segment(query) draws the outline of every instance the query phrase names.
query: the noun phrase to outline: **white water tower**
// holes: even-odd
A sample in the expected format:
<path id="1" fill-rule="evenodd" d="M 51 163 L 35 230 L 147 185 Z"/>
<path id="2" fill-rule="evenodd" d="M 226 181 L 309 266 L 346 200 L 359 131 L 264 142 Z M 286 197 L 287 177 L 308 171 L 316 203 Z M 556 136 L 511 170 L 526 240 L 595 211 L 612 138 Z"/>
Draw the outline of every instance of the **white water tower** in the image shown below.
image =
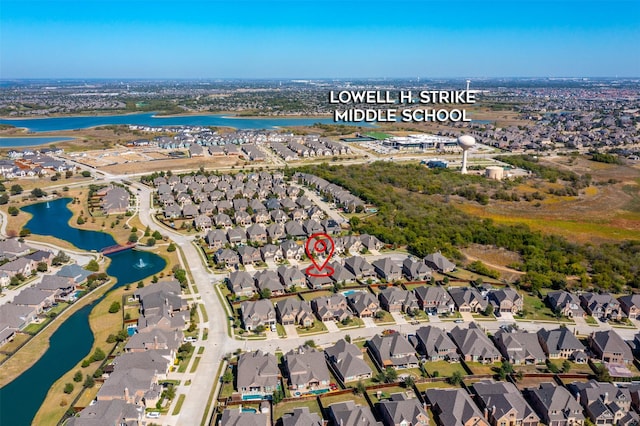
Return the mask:
<path id="1" fill-rule="evenodd" d="M 462 148 L 463 152 L 463 156 L 461 174 L 467 174 L 467 154 L 468 150 L 476 144 L 475 138 L 469 135 L 464 135 L 459 137 L 458 137 L 457 141 L 458 145 Z"/>

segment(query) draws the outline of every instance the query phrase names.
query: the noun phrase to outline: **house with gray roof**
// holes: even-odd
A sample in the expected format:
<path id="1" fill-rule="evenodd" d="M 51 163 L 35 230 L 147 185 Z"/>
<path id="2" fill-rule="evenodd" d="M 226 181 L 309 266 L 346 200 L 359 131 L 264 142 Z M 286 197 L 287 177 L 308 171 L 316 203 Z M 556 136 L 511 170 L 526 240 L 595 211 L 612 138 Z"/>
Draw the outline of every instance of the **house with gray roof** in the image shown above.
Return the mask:
<path id="1" fill-rule="evenodd" d="M 315 317 L 308 302 L 301 300 L 288 298 L 288 299 L 279 300 L 276 304 L 276 309 L 281 325 L 299 325 L 305 327 L 310 327 L 314 325 Z"/>
<path id="2" fill-rule="evenodd" d="M 116 399 L 123 400 L 128 403 L 151 408 L 159 401 L 162 390 L 162 386 L 158 384 L 157 377 L 154 371 L 147 369 L 134 368 L 130 369 L 119 369 L 114 371 L 99 389 L 96 397 L 97 401 L 108 401 Z"/>
<path id="3" fill-rule="evenodd" d="M 32 307 L 10 303 L 6 303 L 0 306 L 0 324 L 5 324 L 17 330 L 21 330 L 36 319 L 38 313 L 36 309 Z"/>
<path id="4" fill-rule="evenodd" d="M 253 277 L 245 271 L 238 270 L 240 271 L 234 271 L 230 273 L 227 279 L 227 285 L 230 291 L 235 294 L 236 297 L 251 297 L 256 293 L 256 289 L 254 283 Z"/>
<path id="5" fill-rule="evenodd" d="M 347 296 L 347 301 L 351 309 L 358 317 L 363 318 L 372 317 L 381 309 L 378 301 L 369 291 L 363 290 L 365 291 L 357 291 Z"/>
<path id="6" fill-rule="evenodd" d="M 276 390 L 280 389 L 280 372 L 276 357 L 270 353 L 264 353 L 260 350 L 252 352 L 247 352 L 242 354 L 238 357 L 237 368 L 237 390 L 244 396 L 258 396 L 263 398 L 272 395 Z"/>
<path id="7" fill-rule="evenodd" d="M 630 295 L 626 295 L 618 298 L 622 310 L 627 317 L 631 319 L 640 319 L 640 294 L 634 294 Z"/>
<path id="8" fill-rule="evenodd" d="M 332 346 L 325 349 L 325 354 L 336 375 L 345 383 L 361 380 L 365 380 L 372 377 L 372 370 L 364 360 L 363 354 L 362 350 L 355 345 L 347 342 L 343 339 L 340 339 Z"/>
<path id="9" fill-rule="evenodd" d="M 414 259 L 407 257 L 403 262 L 402 268 L 402 272 L 409 281 L 432 281 L 432 270 L 428 267 L 424 261 Z"/>
<path id="10" fill-rule="evenodd" d="M 589 338 L 589 346 L 593 353 L 594 357 L 603 362 L 615 364 L 631 364 L 633 361 L 633 355 L 630 346 L 612 329 L 610 330 L 592 332 Z"/>
<path id="11" fill-rule="evenodd" d="M 376 421 L 374 416 L 368 406 L 366 407 L 355 404 L 353 401 L 349 400 L 348 401 L 331 404 L 328 408 L 330 418 L 333 422 L 334 425 L 347 426 L 382 426 L 381 422 Z"/>
<path id="12" fill-rule="evenodd" d="M 196 229 L 201 231 L 208 232 L 211 230 L 212 226 L 212 218 L 205 214 L 200 214 L 195 217 L 194 221 L 194 225 Z"/>
<path id="13" fill-rule="evenodd" d="M 105 195 L 102 198 L 100 203 L 104 214 L 106 215 L 113 214 L 125 214 L 129 206 L 129 194 L 126 189 L 119 186 L 113 186 L 107 190 Z"/>
<path id="14" fill-rule="evenodd" d="M 133 352 L 121 354 L 114 358 L 112 364 L 110 364 L 112 371 L 121 370 L 127 370 L 136 368 L 149 370 L 157 375 L 159 379 L 166 379 L 174 360 L 171 351 L 165 350 L 149 350 L 144 352 Z"/>
<path id="15" fill-rule="evenodd" d="M 236 246 L 241 244 L 245 244 L 247 241 L 246 236 L 246 232 L 243 228 L 237 227 L 239 228 L 232 228 L 227 230 L 227 238 L 230 244 Z"/>
<path id="16" fill-rule="evenodd" d="M 276 329 L 276 313 L 274 308 L 269 299 L 264 299 L 256 301 L 243 301 L 240 308 L 242 321 L 246 331 L 254 331 L 257 327 L 262 326 L 273 331 Z"/>
<path id="17" fill-rule="evenodd" d="M 325 296 L 317 297 L 311 301 L 312 308 L 317 317 L 322 321 L 341 321 L 350 318 L 352 314 L 348 307 L 347 301 L 344 295 L 338 293 Z"/>
<path id="18" fill-rule="evenodd" d="M 375 271 L 380 278 L 390 282 L 398 280 L 402 278 L 401 267 L 394 262 L 389 257 L 385 257 L 374 261 L 372 265 Z"/>
<path id="19" fill-rule="evenodd" d="M 549 359 L 568 359 L 577 362 L 587 362 L 585 351 L 586 349 L 570 330 L 565 327 L 552 330 L 540 329 L 537 333 L 540 344 Z"/>
<path id="20" fill-rule="evenodd" d="M 104 400 L 95 402 L 81 410 L 77 415 L 70 418 L 66 423 L 67 426 L 90 426 L 119 425 L 134 426 L 141 425 L 144 419 L 144 411 L 143 407 L 118 399 Z"/>
<path id="21" fill-rule="evenodd" d="M 455 269 L 456 265 L 452 262 L 443 256 L 440 252 L 438 252 L 427 255 L 424 259 L 425 264 L 432 269 L 436 270 L 441 273 L 446 273 L 451 272 Z"/>
<path id="22" fill-rule="evenodd" d="M 578 296 L 572 293 L 565 291 L 553 291 L 548 293 L 545 299 L 546 302 L 553 312 L 558 313 L 569 318 L 580 318 L 586 316 L 586 312 L 582 309 L 580 300 Z"/>
<path id="23" fill-rule="evenodd" d="M 593 379 L 588 382 L 573 382 L 568 387 L 570 392 L 575 395 L 579 395 L 580 403 L 584 408 L 587 415 L 593 423 L 597 425 L 616 426 L 637 426 L 640 422 L 639 415 L 632 410 L 632 397 L 629 389 L 606 382 L 598 382 Z"/>
<path id="24" fill-rule="evenodd" d="M 221 229 L 212 229 L 207 232 L 205 237 L 205 241 L 206 241 L 210 249 L 219 249 L 223 247 L 228 241 L 227 239 L 227 235 L 225 231 Z"/>
<path id="25" fill-rule="evenodd" d="M 292 413 L 285 413 L 282 418 L 282 426 L 324 426 L 325 423 L 321 416 L 316 413 L 311 413 L 308 407 L 295 407 Z"/>
<path id="26" fill-rule="evenodd" d="M 460 354 L 464 357 L 465 361 L 471 361 L 485 363 L 493 363 L 501 360 L 501 354 L 491 341 L 475 322 L 471 322 L 468 328 L 462 328 L 458 326 L 451 330 L 450 334 L 454 342 L 458 347 Z"/>
<path id="27" fill-rule="evenodd" d="M 260 412 L 242 411 L 242 405 L 240 405 L 236 408 L 228 408 L 223 411 L 220 421 L 219 426 L 270 426 L 271 422 L 269 416 L 265 413 Z"/>
<path id="28" fill-rule="evenodd" d="M 402 393 L 391 394 L 389 399 L 381 401 L 376 405 L 385 425 L 390 426 L 403 426 L 407 425 L 416 426 L 425 426 L 429 425 L 429 416 L 424 406 L 415 398 L 408 398 Z"/>
<path id="29" fill-rule="evenodd" d="M 494 338 L 496 345 L 506 360 L 515 365 L 522 365 L 541 364 L 545 362 L 546 358 L 545 353 L 540 344 L 536 333 L 532 333 L 512 331 L 507 331 L 502 329 L 495 333 Z"/>
<path id="30" fill-rule="evenodd" d="M 622 317 L 622 311 L 620 307 L 620 303 L 609 293 L 602 293 L 602 294 L 590 292 L 591 293 L 585 293 L 580 295 L 581 304 L 587 313 L 595 318 L 602 319 L 620 320 Z"/>
<path id="31" fill-rule="evenodd" d="M 75 282 L 71 278 L 54 275 L 44 275 L 41 281 L 33 287 L 44 291 L 55 293 L 56 300 L 69 300 L 73 295 L 75 288 Z"/>
<path id="32" fill-rule="evenodd" d="M 379 366 L 383 368 L 391 367 L 395 369 L 412 368 L 417 367 L 419 362 L 416 356 L 414 349 L 407 339 L 401 334 L 396 332 L 386 335 L 376 335 L 366 343 L 373 356 L 377 361 Z"/>
<path id="33" fill-rule="evenodd" d="M 305 286 L 306 282 L 306 276 L 300 270 L 296 268 L 288 267 L 282 265 L 277 268 L 277 272 L 283 286 L 288 289 L 293 287 L 297 287 L 299 288 Z"/>
<path id="34" fill-rule="evenodd" d="M 244 265 L 252 265 L 262 261 L 262 256 L 261 258 L 260 250 L 251 246 L 241 246 L 236 249 L 240 259 L 240 262 Z"/>
<path id="35" fill-rule="evenodd" d="M 352 256 L 344 260 L 344 264 L 345 268 L 349 270 L 358 279 L 364 280 L 376 278 L 375 268 L 361 256 Z"/>
<path id="36" fill-rule="evenodd" d="M 267 289 L 270 291 L 272 296 L 277 296 L 285 294 L 285 288 L 282 284 L 278 275 L 275 271 L 269 270 L 260 270 L 254 274 L 254 278 L 256 286 L 260 292 L 261 292 Z"/>
<path id="37" fill-rule="evenodd" d="M 216 251 L 214 255 L 214 261 L 219 264 L 221 264 L 227 267 L 234 267 L 239 264 L 239 257 L 235 251 L 228 249 L 223 249 L 221 248 Z"/>
<path id="38" fill-rule="evenodd" d="M 494 306 L 494 313 L 509 313 L 516 314 L 522 311 L 524 299 L 517 291 L 509 287 L 505 287 L 500 289 L 489 292 L 488 295 L 489 302 Z"/>
<path id="39" fill-rule="evenodd" d="M 166 329 L 159 327 L 150 327 L 139 331 L 130 337 L 125 346 L 125 352 L 140 352 L 150 350 L 168 350 L 175 353 L 183 342 L 184 336 L 183 332 L 179 329 Z"/>
<path id="40" fill-rule="evenodd" d="M 459 360 L 459 355 L 457 351 L 457 347 L 448 335 L 440 328 L 432 326 L 427 326 L 425 327 L 421 327 L 416 331 L 417 351 L 422 354 L 430 361 L 438 361 L 442 360 L 457 361 Z"/>
<path id="41" fill-rule="evenodd" d="M 529 388 L 526 392 L 528 398 L 532 406 L 543 422 L 548 425 L 559 426 L 583 426 L 585 418 L 580 403 L 568 390 L 561 386 L 557 386 L 552 383 L 542 383 L 536 388 Z"/>
<path id="42" fill-rule="evenodd" d="M 439 426 L 490 426 L 483 414 L 464 389 L 426 389 L 425 396 L 431 405 L 431 409 Z"/>
<path id="43" fill-rule="evenodd" d="M 412 312 L 415 310 L 419 309 L 418 302 L 413 292 L 408 291 L 398 287 L 388 287 L 380 292 L 378 295 L 382 308 L 390 312 Z"/>
<path id="44" fill-rule="evenodd" d="M 347 269 L 338 261 L 333 261 L 328 264 L 334 269 L 334 273 L 330 277 L 333 282 L 338 283 L 349 283 L 355 281 L 355 275 L 351 271 Z"/>
<path id="45" fill-rule="evenodd" d="M 424 286 L 418 287 L 413 290 L 419 305 L 425 312 L 432 314 L 438 314 L 453 313 L 455 310 L 455 303 L 449 293 L 441 286 L 436 285 L 434 286 Z"/>
<path id="46" fill-rule="evenodd" d="M 37 313 L 41 313 L 46 309 L 52 306 L 55 301 L 56 295 L 58 292 L 45 291 L 37 288 L 24 288 L 19 294 L 14 297 L 13 304 L 25 306 L 35 309 Z"/>
<path id="47" fill-rule="evenodd" d="M 5 259 L 12 260 L 18 257 L 26 255 L 31 251 L 30 247 L 16 239 L 6 239 L 0 241 L 0 259 Z"/>
<path id="48" fill-rule="evenodd" d="M 280 244 L 280 247 L 283 257 L 287 259 L 291 259 L 300 260 L 304 254 L 305 250 L 303 246 L 298 244 L 294 241 L 288 240 Z"/>
<path id="49" fill-rule="evenodd" d="M 449 287 L 449 293 L 455 304 L 459 312 L 471 312 L 476 313 L 484 311 L 488 305 L 488 301 L 484 299 L 478 290 L 472 287 Z"/>
<path id="50" fill-rule="evenodd" d="M 32 271 L 36 271 L 37 263 L 25 257 L 21 257 L 7 263 L 0 265 L 0 272 L 6 272 L 9 277 L 13 277 L 17 275 L 17 274 L 21 274 L 26 277 L 31 276 Z"/>
<path id="51" fill-rule="evenodd" d="M 477 396 L 477 401 L 480 407 L 487 412 L 489 420 L 492 426 L 510 425 L 533 426 L 538 426 L 540 418 L 533 409 L 526 401 L 514 384 L 509 382 L 496 382 L 492 380 L 486 380 L 472 384 L 474 391 Z"/>
<path id="52" fill-rule="evenodd" d="M 69 277 L 77 284 L 83 283 L 92 272 L 87 270 L 76 264 L 69 265 L 65 265 L 55 274 L 62 277 Z"/>
<path id="53" fill-rule="evenodd" d="M 330 375 L 324 357 L 323 353 L 307 346 L 302 346 L 295 350 L 292 350 L 285 354 L 284 359 L 284 364 L 288 379 L 288 384 L 294 396 L 299 396 L 314 390 L 322 390 L 330 388 Z"/>

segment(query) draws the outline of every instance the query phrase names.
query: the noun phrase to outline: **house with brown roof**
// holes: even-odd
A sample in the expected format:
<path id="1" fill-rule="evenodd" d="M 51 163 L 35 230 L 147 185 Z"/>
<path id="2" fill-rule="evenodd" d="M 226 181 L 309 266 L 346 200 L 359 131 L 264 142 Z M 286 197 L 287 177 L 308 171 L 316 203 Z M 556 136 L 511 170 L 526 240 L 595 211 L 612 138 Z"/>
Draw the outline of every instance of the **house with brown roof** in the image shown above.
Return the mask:
<path id="1" fill-rule="evenodd" d="M 372 370 L 364 360 L 363 354 L 362 350 L 355 345 L 347 342 L 343 339 L 340 339 L 332 346 L 325 349 L 325 354 L 334 371 L 344 383 L 368 379 L 372 377 Z"/>
<path id="2" fill-rule="evenodd" d="M 281 325 L 299 325 L 305 327 L 309 327 L 313 326 L 315 318 L 308 302 L 301 300 L 288 298 L 288 299 L 279 300 L 276 304 L 276 309 Z"/>
<path id="3" fill-rule="evenodd" d="M 513 383 L 507 382 L 496 382 L 492 380 L 485 380 L 473 384 L 473 389 L 477 396 L 477 401 L 480 407 L 487 412 L 489 420 L 492 426 L 514 425 L 529 426 L 538 426 L 540 418 L 533 409 L 526 401 L 520 392 Z"/>
<path id="4" fill-rule="evenodd" d="M 237 368 L 237 389 L 243 396 L 254 396 L 265 397 L 271 395 L 280 388 L 280 372 L 276 357 L 270 353 L 264 353 L 260 350 L 252 352 L 247 352 L 242 354 L 238 357 Z"/>
<path id="5" fill-rule="evenodd" d="M 330 375 L 324 357 L 323 353 L 307 346 L 302 346 L 295 350 L 292 350 L 285 354 L 283 362 L 288 379 L 288 385 L 292 392 L 293 396 L 300 396 L 310 391 L 324 390 L 330 388 Z"/>
<path id="6" fill-rule="evenodd" d="M 242 302 L 240 309 L 242 321 L 246 330 L 249 331 L 254 331 L 257 327 L 262 326 L 273 331 L 276 329 L 276 313 L 274 308 L 269 299 L 263 299 L 256 301 L 248 301 Z"/>
<path id="7" fill-rule="evenodd" d="M 439 426 L 491 426 L 485 418 L 483 414 L 472 400 L 468 393 L 463 389 L 426 389 L 425 396 L 431 405 L 431 409 Z"/>
<path id="8" fill-rule="evenodd" d="M 126 189 L 119 186 L 112 186 L 111 188 L 107 189 L 105 195 L 101 198 L 100 204 L 105 215 L 114 214 L 125 214 L 129 206 L 129 194 Z"/>

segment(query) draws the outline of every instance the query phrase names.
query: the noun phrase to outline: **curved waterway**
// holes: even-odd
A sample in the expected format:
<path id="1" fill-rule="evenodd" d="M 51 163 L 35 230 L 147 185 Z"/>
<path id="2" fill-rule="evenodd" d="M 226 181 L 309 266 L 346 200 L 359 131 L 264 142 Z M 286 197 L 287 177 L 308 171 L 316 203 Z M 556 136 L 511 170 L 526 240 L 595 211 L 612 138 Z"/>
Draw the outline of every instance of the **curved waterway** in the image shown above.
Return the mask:
<path id="1" fill-rule="evenodd" d="M 30 425 L 49 389 L 58 378 L 68 371 L 89 354 L 94 339 L 89 324 L 88 317 L 93 308 L 102 298 L 82 308 L 69 317 L 50 338 L 50 346 L 43 356 L 31 367 L 9 384 L 0 389 L 0 425 L 23 426 Z M 98 250 L 116 244 L 112 236 L 107 233 L 77 229 L 69 226 L 68 222 L 72 215 L 67 205 L 72 199 L 65 198 L 57 200 L 35 204 L 21 209 L 34 215 L 26 225 L 34 234 L 53 236 L 67 241 L 84 250 Z M 132 250 L 127 250 L 109 256 L 111 261 L 106 273 L 117 279 L 116 288 L 126 284 L 136 282 L 160 271 L 165 267 L 166 263 L 162 257 L 148 252 Z"/>
<path id="2" fill-rule="evenodd" d="M 64 117 L 0 119 L 0 124 L 6 124 L 28 129 L 32 132 L 41 132 L 83 129 L 97 126 L 114 125 L 172 126 L 221 126 L 239 129 L 269 129 L 292 126 L 309 126 L 315 123 L 330 124 L 336 124 L 332 118 L 323 117 L 311 118 L 285 117 L 238 117 L 218 114 L 198 115 L 166 116 L 159 116 L 154 113 L 141 113 L 137 114 L 92 116 L 72 116 Z M 356 123 L 346 122 L 339 122 L 342 124 L 371 127 L 371 123 L 360 122 Z"/>

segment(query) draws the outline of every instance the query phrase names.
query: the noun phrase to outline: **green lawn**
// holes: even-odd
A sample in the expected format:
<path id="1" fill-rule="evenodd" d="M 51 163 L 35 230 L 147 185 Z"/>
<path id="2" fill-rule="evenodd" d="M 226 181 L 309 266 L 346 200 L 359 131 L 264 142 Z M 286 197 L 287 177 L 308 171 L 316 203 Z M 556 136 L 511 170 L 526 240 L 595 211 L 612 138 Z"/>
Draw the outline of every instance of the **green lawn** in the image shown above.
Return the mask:
<path id="1" fill-rule="evenodd" d="M 318 291 L 309 293 L 301 294 L 300 296 L 306 301 L 310 301 L 318 297 L 326 296 L 330 296 L 334 293 L 328 290 L 320 290 L 322 291 Z"/>
<path id="2" fill-rule="evenodd" d="M 374 320 L 376 324 L 380 325 L 381 324 L 395 324 L 395 321 L 390 313 L 386 311 L 382 310 L 381 310 L 377 312 L 381 312 L 384 314 L 382 318 L 378 319 L 377 316 L 374 316 Z"/>
<path id="3" fill-rule="evenodd" d="M 322 321 L 315 320 L 313 326 L 309 328 L 300 327 L 296 328 L 298 335 L 303 335 L 323 332 L 327 332 L 328 331 L 326 327 Z"/>
<path id="4" fill-rule="evenodd" d="M 557 321 L 558 320 L 554 314 L 548 306 L 539 298 L 528 293 L 523 293 L 524 301 L 524 309 L 525 315 L 520 318 L 532 320 Z"/>
<path id="5" fill-rule="evenodd" d="M 182 406 L 186 397 L 185 394 L 180 394 L 177 401 L 172 413 L 174 416 L 179 414 Z"/>
<path id="6" fill-rule="evenodd" d="M 477 362 L 465 362 L 470 369 L 474 375 L 495 374 L 494 368 L 500 368 L 501 364 L 502 363 L 498 362 L 491 364 L 484 364 Z"/>
<path id="7" fill-rule="evenodd" d="M 190 373 L 195 373 L 198 367 L 201 357 L 197 357 L 195 358 L 190 370 Z"/>
<path id="8" fill-rule="evenodd" d="M 284 414 L 288 413 L 292 413 L 294 408 L 307 407 L 311 413 L 316 413 L 322 417 L 322 414 L 316 398 L 311 400 L 303 401 L 295 401 L 284 403 L 277 404 L 273 408 L 273 415 L 274 420 L 280 419 Z"/>
<path id="9" fill-rule="evenodd" d="M 596 326 L 598 325 L 598 321 L 590 315 L 587 315 L 585 318 L 586 323 L 590 325 Z"/>
<path id="10" fill-rule="evenodd" d="M 286 332 L 284 328 L 280 323 L 276 323 L 276 327 L 277 333 L 279 337 L 287 337 Z"/>
<path id="11" fill-rule="evenodd" d="M 418 309 L 414 311 L 413 316 L 411 316 L 404 314 L 404 318 L 408 321 L 412 321 L 429 322 L 429 318 L 428 314 L 424 311 L 420 309 Z"/>
<path id="12" fill-rule="evenodd" d="M 428 361 L 423 364 L 425 369 L 429 374 L 432 378 L 434 376 L 434 372 L 437 371 L 440 377 L 451 377 L 455 371 L 460 372 L 463 376 L 467 374 L 465 370 L 459 362 L 437 361 L 432 362 Z"/>
<path id="13" fill-rule="evenodd" d="M 344 325 L 340 322 L 335 322 L 338 327 L 338 328 L 359 327 L 363 327 L 364 323 L 360 318 L 356 317 L 351 317 L 348 322 L 348 323 Z"/>
<path id="14" fill-rule="evenodd" d="M 382 140 L 392 137 L 390 136 L 393 136 L 386 133 L 377 131 L 373 131 L 365 134 L 365 136 L 367 136 L 378 140 Z"/>
<path id="15" fill-rule="evenodd" d="M 333 395 L 327 394 L 329 395 L 321 397 L 322 404 L 325 408 L 329 407 L 333 403 L 345 402 L 349 400 L 354 401 L 354 403 L 360 405 L 364 407 L 369 407 L 369 406 L 364 396 L 357 395 L 353 394 L 349 395 L 350 394 Z"/>
<path id="16" fill-rule="evenodd" d="M 448 383 L 444 381 L 440 381 L 438 382 L 433 382 L 417 383 L 416 386 L 419 392 L 423 392 L 428 389 L 439 388 L 455 388 L 455 386 L 451 385 Z"/>
<path id="17" fill-rule="evenodd" d="M 191 351 L 188 356 L 181 361 L 180 362 L 178 368 L 178 372 L 181 373 L 185 373 L 188 366 L 191 358 L 194 355 L 192 354 L 196 351 Z"/>

